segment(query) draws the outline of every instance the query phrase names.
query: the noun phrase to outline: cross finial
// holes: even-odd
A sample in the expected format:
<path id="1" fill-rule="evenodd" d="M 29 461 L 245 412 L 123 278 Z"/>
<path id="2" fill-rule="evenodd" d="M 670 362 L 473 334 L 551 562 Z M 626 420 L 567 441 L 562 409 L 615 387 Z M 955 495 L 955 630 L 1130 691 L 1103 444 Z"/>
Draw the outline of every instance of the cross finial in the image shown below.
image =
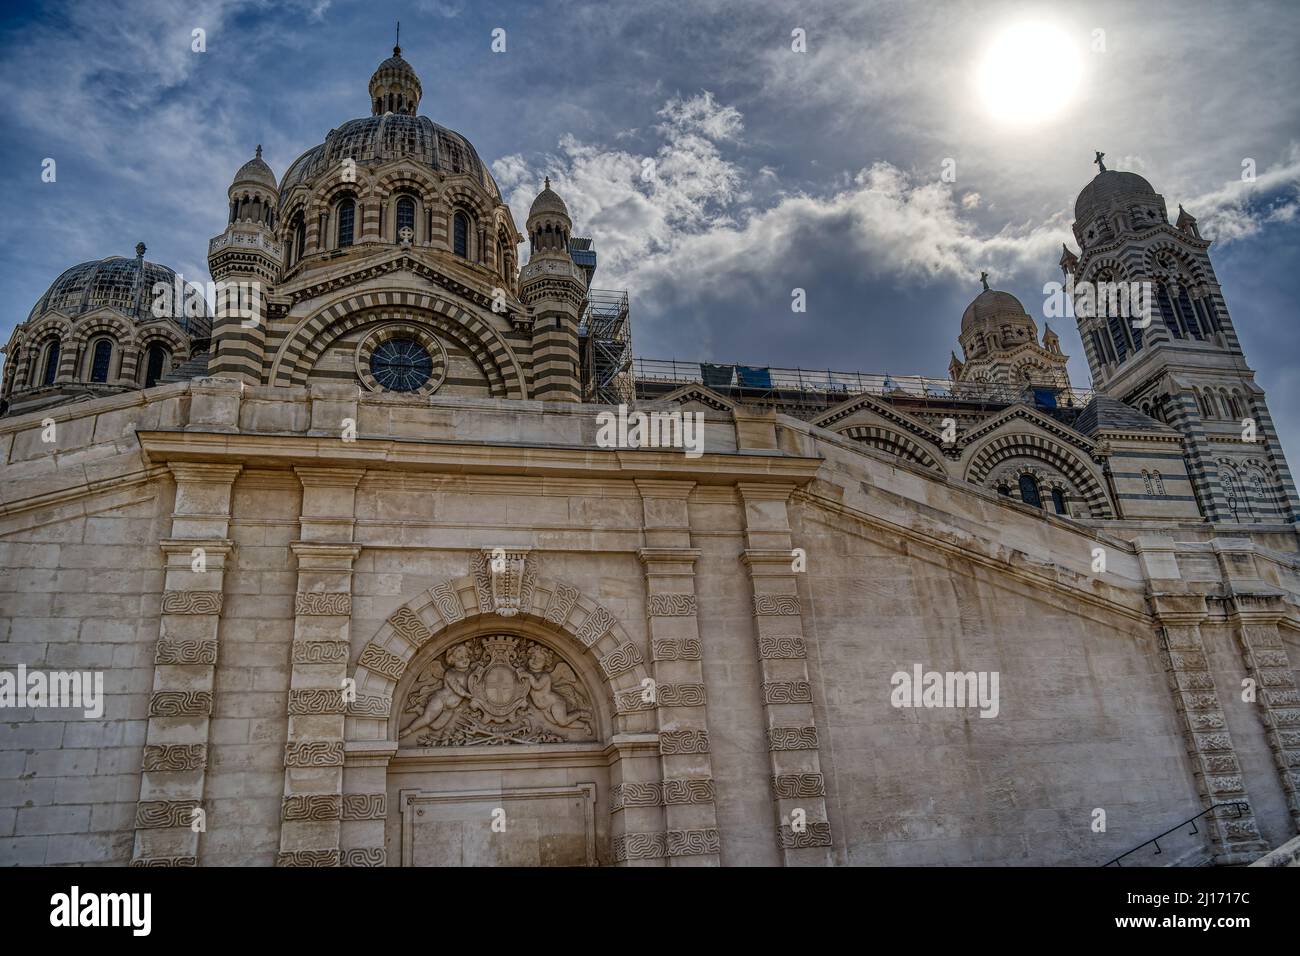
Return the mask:
<path id="1" fill-rule="evenodd" d="M 259 143 L 256 148 L 256 158 L 260 159 L 262 156 L 262 147 Z"/>
<path id="2" fill-rule="evenodd" d="M 1103 172 L 1107 171 L 1103 161 L 1105 153 L 1096 150 L 1095 155 L 1094 163 L 1099 166 L 1099 171 Z"/>
<path id="3" fill-rule="evenodd" d="M 549 176 L 546 176 L 544 182 L 544 188 L 550 189 L 550 181 Z"/>
<path id="4" fill-rule="evenodd" d="M 393 49 L 394 55 L 400 56 L 401 51 L 400 48 L 400 20 L 396 22 L 396 33 L 394 51 Z"/>
<path id="5" fill-rule="evenodd" d="M 989 291 L 988 276 L 989 275 L 987 271 L 982 271 L 980 275 L 980 280 L 982 284 L 984 291 Z"/>

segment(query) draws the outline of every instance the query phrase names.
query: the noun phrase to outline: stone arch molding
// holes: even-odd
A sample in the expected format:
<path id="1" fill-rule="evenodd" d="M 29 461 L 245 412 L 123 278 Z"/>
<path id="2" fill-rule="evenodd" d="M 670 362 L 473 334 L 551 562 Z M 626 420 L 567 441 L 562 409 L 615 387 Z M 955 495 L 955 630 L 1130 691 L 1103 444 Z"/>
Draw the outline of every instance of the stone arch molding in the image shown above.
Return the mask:
<path id="1" fill-rule="evenodd" d="M 436 585 L 394 611 L 362 651 L 352 672 L 357 696 L 347 707 L 345 741 L 398 741 L 401 705 L 395 693 L 416 660 L 422 663 L 429 659 L 425 649 L 445 650 L 459 639 L 447 639 L 479 620 L 507 630 L 513 619 L 551 637 L 560 652 L 571 659 L 585 657 L 590 671 L 603 677 L 603 687 L 589 686 L 593 694 L 603 694 L 612 734 L 656 732 L 655 705 L 643 692 L 651 677 L 643 656 L 612 613 L 567 583 L 538 576 L 536 559 L 523 550 L 506 551 L 504 561 L 490 549 L 473 554 L 471 573 Z"/>

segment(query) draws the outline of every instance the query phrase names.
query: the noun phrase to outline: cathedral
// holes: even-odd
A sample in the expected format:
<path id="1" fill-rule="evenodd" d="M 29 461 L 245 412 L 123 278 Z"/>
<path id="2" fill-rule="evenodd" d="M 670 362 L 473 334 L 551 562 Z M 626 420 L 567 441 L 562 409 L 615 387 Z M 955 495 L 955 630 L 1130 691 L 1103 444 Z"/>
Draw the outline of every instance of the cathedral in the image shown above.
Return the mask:
<path id="1" fill-rule="evenodd" d="M 1065 288 L 1141 287 L 1147 308 L 1136 318 L 1102 296 L 1074 313 L 1093 388 L 1072 385 L 1058 334 L 985 276 L 954 329 L 948 379 L 633 359 L 627 294 L 596 287 L 598 236 L 578 237 L 563 197 L 546 179 L 521 228 L 469 139 L 421 115 L 422 82 L 397 47 L 368 80 L 365 116 L 344 122 L 277 173 L 258 148 L 229 183 L 227 223 L 207 246 L 214 295 L 203 296 L 145 249 L 70 266 L 54 280 L 7 342 L 0 395 L 0 674 L 103 674 L 103 715 L 16 708 L 0 737 L 0 863 L 165 866 L 760 865 L 1098 865 L 1151 859 L 1148 838 L 1192 818 L 1203 822 L 1164 862 L 1242 865 L 1294 839 L 1300 826 L 1300 502 L 1262 390 L 1255 382 L 1195 219 L 1135 173 L 1099 168 L 1079 194 L 1059 265 Z M 604 415 L 662 423 L 652 439 L 604 441 Z M 700 423 L 699 448 L 683 449 L 681 421 Z"/>

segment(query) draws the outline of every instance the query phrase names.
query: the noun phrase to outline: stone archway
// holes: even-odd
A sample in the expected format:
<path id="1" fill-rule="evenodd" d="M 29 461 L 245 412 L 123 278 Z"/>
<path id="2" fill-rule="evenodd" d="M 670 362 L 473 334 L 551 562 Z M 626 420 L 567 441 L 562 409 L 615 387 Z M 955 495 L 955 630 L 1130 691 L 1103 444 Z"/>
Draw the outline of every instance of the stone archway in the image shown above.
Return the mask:
<path id="1" fill-rule="evenodd" d="M 567 583 L 539 577 L 527 551 L 510 551 L 497 563 L 484 553 L 475 554 L 471 574 L 434 586 L 396 610 L 363 649 L 352 672 L 357 696 L 346 708 L 340 858 L 344 866 L 430 861 L 412 841 L 413 813 L 438 813 L 450 806 L 483 807 L 490 803 L 553 800 L 581 804 L 594 818 L 591 831 L 600 835 L 589 862 L 613 860 L 620 855 L 612 849 L 624 835 L 627 813 L 617 812 L 610 791 L 662 779 L 655 704 L 643 698 L 649 671 L 641 653 L 612 614 Z M 415 683 L 431 663 L 443 667 L 454 647 L 494 640 L 497 635 L 520 645 L 544 647 L 574 671 L 592 699 L 592 739 L 575 742 L 478 744 L 434 747 L 402 747 L 403 707 Z M 485 767 L 502 782 L 486 789 L 476 784 Z M 565 771 L 563 784 L 545 777 L 548 769 Z M 538 786 L 514 785 L 512 778 Z M 430 788 L 428 780 L 448 781 Z M 641 819 L 637 837 L 647 829 Z M 426 784 L 406 786 L 406 779 Z"/>

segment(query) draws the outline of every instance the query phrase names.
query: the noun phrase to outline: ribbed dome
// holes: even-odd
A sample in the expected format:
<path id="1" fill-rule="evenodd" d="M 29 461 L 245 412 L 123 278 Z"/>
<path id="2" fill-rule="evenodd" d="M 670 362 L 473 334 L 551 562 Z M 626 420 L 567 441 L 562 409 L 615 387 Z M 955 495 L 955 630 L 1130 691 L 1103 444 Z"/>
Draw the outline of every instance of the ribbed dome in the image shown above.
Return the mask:
<path id="1" fill-rule="evenodd" d="M 562 198 L 550 188 L 549 176 L 545 181 L 544 189 L 535 198 L 530 208 L 529 215 L 530 220 L 533 216 L 544 214 L 561 215 L 569 219 L 567 207 Z"/>
<path id="2" fill-rule="evenodd" d="M 232 186 L 244 183 L 255 183 L 276 190 L 277 186 L 275 175 L 269 166 L 261 157 L 262 149 L 260 144 L 257 148 L 255 157 L 240 167 L 232 181 Z"/>
<path id="3" fill-rule="evenodd" d="M 1095 213 L 1110 208 L 1118 199 L 1130 197 L 1148 199 L 1156 198 L 1157 194 L 1148 181 L 1136 173 L 1112 170 L 1105 170 L 1099 174 L 1082 189 L 1075 203 L 1075 221 L 1082 223 Z"/>
<path id="4" fill-rule="evenodd" d="M 984 289 L 968 306 L 962 316 L 961 327 L 963 331 L 975 323 L 1006 317 L 1028 317 L 1022 303 L 1012 294 L 998 290 Z"/>
<path id="5" fill-rule="evenodd" d="M 336 169 L 344 158 L 351 157 L 360 165 L 376 164 L 400 158 L 409 158 L 443 174 L 466 173 L 476 178 L 495 199 L 500 199 L 499 189 L 472 145 L 464 136 L 437 124 L 425 117 L 400 114 L 388 114 L 351 120 L 331 132 L 324 143 L 307 151 L 290 166 L 280 184 L 280 197 L 282 205 L 295 186 L 311 182 L 319 174 L 329 169 Z"/>
<path id="6" fill-rule="evenodd" d="M 175 287 L 176 273 L 170 267 L 140 259 L 130 259 L 120 256 L 111 256 L 103 259 L 84 262 L 65 270 L 53 283 L 32 309 L 28 317 L 29 322 L 55 309 L 70 317 L 105 307 L 117 310 L 140 322 L 153 319 L 154 285 L 160 283 L 169 290 L 167 294 L 169 303 Z M 201 316 L 185 317 L 183 308 L 172 309 L 171 314 L 178 316 L 178 324 L 192 336 L 206 339 L 211 333 L 211 318 L 203 302 Z"/>

